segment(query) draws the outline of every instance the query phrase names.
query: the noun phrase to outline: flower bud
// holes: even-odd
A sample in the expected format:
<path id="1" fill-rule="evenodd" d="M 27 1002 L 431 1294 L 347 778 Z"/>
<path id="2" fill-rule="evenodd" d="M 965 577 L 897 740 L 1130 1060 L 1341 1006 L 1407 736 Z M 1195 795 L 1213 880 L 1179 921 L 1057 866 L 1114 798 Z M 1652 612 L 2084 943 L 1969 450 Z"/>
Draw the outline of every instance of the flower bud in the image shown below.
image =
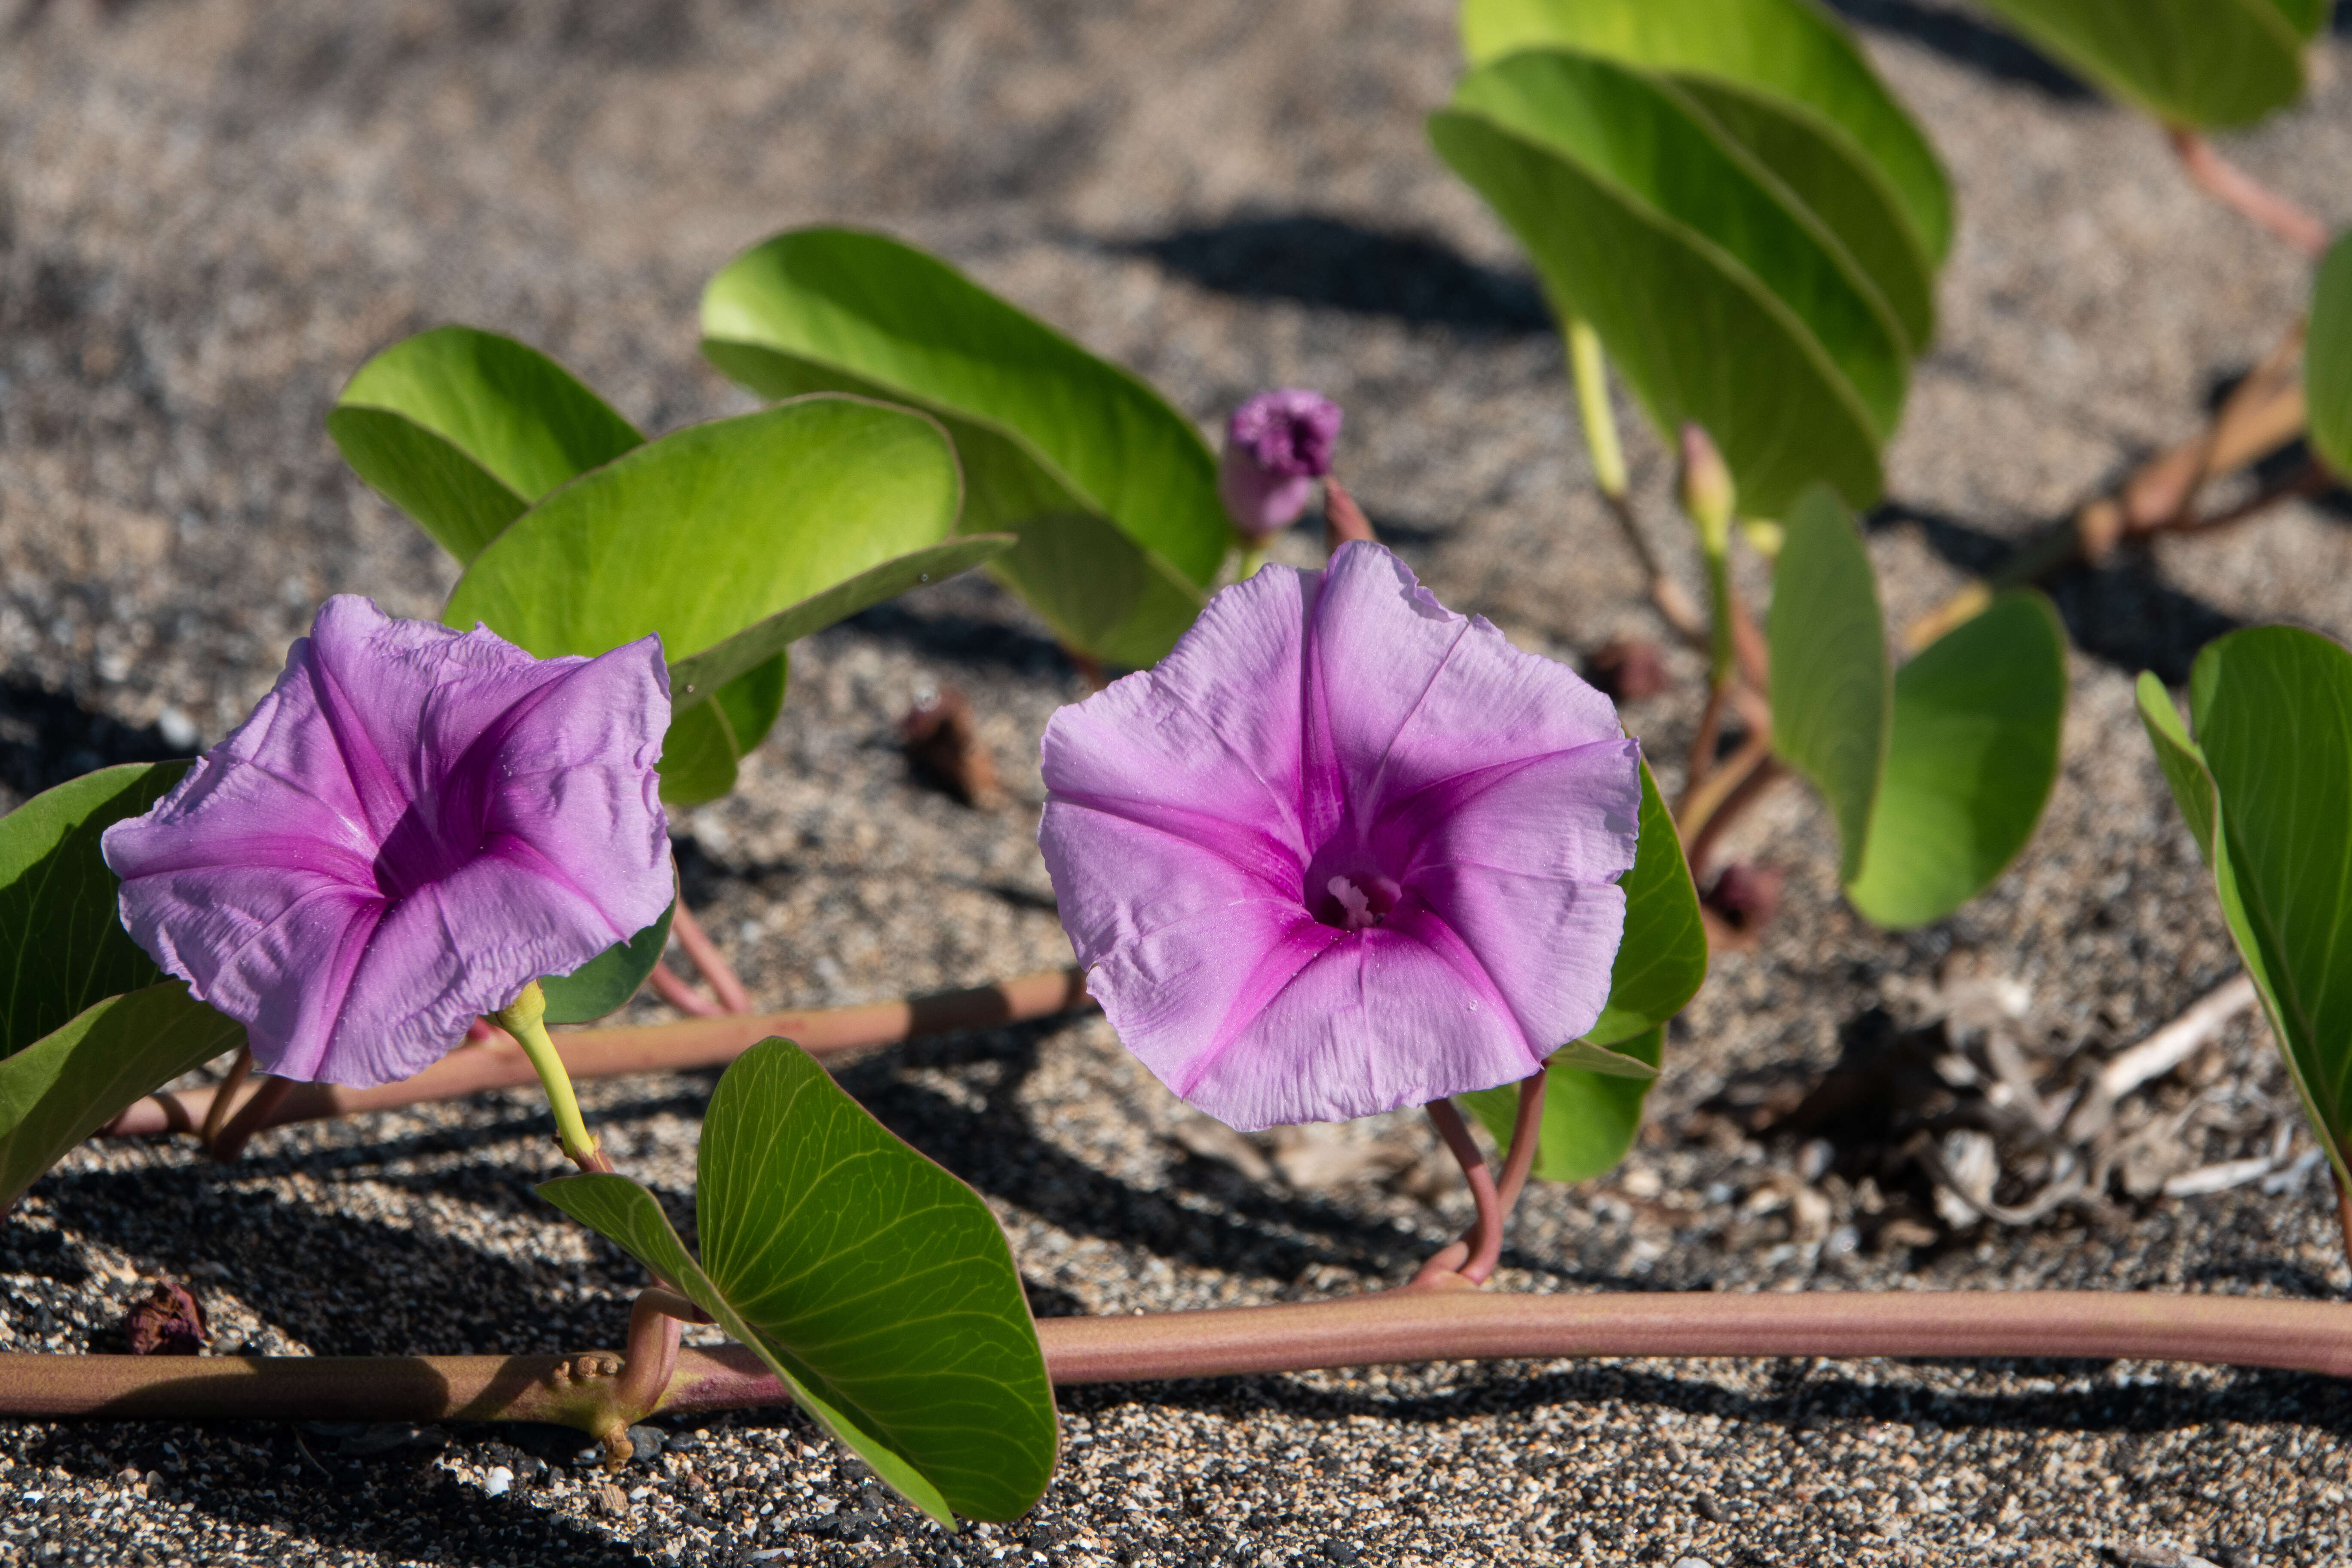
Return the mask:
<path id="1" fill-rule="evenodd" d="M 1315 481 L 1328 473 L 1342 417 L 1340 407 L 1320 395 L 1305 389 L 1288 388 L 1262 392 L 1240 405 L 1229 420 L 1218 481 L 1219 494 L 1236 530 L 1247 544 L 1255 545 L 1298 520 L 1313 498 Z"/>
<path id="2" fill-rule="evenodd" d="M 1732 479 L 1717 449 L 1699 425 L 1685 422 L 1680 431 L 1681 469 L 1679 501 L 1683 510 L 1698 526 L 1709 554 L 1719 554 L 1727 548 L 1737 500 Z"/>

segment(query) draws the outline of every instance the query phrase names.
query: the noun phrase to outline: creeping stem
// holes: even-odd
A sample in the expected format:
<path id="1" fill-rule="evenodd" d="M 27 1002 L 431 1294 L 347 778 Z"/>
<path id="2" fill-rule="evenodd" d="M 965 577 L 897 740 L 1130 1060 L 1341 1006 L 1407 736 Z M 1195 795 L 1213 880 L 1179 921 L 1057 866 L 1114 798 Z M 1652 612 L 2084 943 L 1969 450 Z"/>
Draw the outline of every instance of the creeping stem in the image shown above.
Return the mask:
<path id="1" fill-rule="evenodd" d="M 547 1033 L 544 1023 L 545 999 L 540 984 L 534 980 L 509 1005 L 489 1016 L 491 1021 L 513 1037 L 528 1058 L 546 1092 L 564 1153 L 587 1173 L 610 1173 L 614 1169 L 586 1129 L 563 1059 Z"/>
<path id="2" fill-rule="evenodd" d="M 1500 1293 L 1408 1289 L 1327 1301 L 1123 1317 L 1046 1319 L 1036 1325 L 1050 1377 L 1064 1385 L 1345 1368 L 1437 1360 L 1649 1355 L 2142 1359 L 2273 1368 L 2352 1377 L 2352 1303 L 2217 1295 L 2085 1291 L 1706 1292 Z M 639 1419 L 628 1368 L 621 1356 L 281 1357 L 152 1357 L 0 1353 L 0 1414 L 40 1417 L 548 1421 L 602 1435 L 617 1415 Z M 656 1408 L 682 1415 L 790 1403 L 788 1394 L 747 1348 L 679 1349 Z M 667 1359 L 658 1347 L 638 1372 L 647 1383 Z"/>

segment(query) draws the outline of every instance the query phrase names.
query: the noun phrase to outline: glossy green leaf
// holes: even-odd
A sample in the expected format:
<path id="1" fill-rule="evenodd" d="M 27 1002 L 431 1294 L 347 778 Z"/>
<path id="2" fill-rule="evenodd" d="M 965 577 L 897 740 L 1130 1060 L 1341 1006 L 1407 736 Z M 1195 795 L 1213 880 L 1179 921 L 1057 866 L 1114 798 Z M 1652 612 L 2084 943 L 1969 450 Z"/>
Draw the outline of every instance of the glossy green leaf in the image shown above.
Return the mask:
<path id="1" fill-rule="evenodd" d="M 1675 78 L 1676 84 L 1731 138 L 1756 158 L 1830 231 L 1866 283 L 1883 298 L 1902 329 L 1907 352 L 1916 354 L 1925 350 L 1934 332 L 1935 268 L 1883 171 L 1853 156 L 1845 139 L 1833 135 L 1817 116 L 1742 85 L 1696 76 Z"/>
<path id="2" fill-rule="evenodd" d="M 1990 884 L 2020 852 L 2034 830 L 2056 779 L 2068 687 L 2063 628 L 2047 598 L 2033 590 L 2001 594 L 1985 611 L 1937 639 L 1895 672 L 1885 762 L 1858 876 L 1850 879 L 1845 891 L 1857 910 L 1880 926 L 1906 929 L 1943 918 Z"/>
<path id="3" fill-rule="evenodd" d="M 1878 79 L 1850 34 L 1812 0 L 1465 0 L 1460 17 L 1465 53 L 1474 67 L 1527 48 L 1568 47 L 1616 59 L 1630 65 L 1732 84 L 1774 99 L 1787 112 L 1813 120 L 1822 137 L 1834 141 L 1851 163 L 1878 169 L 1927 258 L 1939 263 L 1948 247 L 1952 219 L 1948 182 L 1927 140 Z"/>
<path id="4" fill-rule="evenodd" d="M 348 384 L 327 422 L 329 433 L 359 476 L 425 527 L 462 563 L 467 563 L 530 506 L 564 482 L 640 445 L 643 438 L 629 424 L 551 358 L 507 337 L 460 326 L 445 326 L 404 340 L 372 358 Z"/>
<path id="5" fill-rule="evenodd" d="M 956 521 L 961 490 L 955 457 L 939 426 L 920 414 L 850 396 L 804 397 L 760 413 L 687 427 L 652 442 L 561 489 L 516 521 L 478 556 L 453 592 L 444 620 L 463 626 L 478 620 L 537 655 L 596 654 L 654 631 L 669 658 L 691 658 L 782 611 L 948 537 Z M 713 798 L 731 787 L 737 759 L 763 735 L 781 704 L 785 672 L 780 659 L 735 679 L 715 701 L 699 703 L 678 717 L 664 756 L 664 797 L 676 805 Z"/>
<path id="6" fill-rule="evenodd" d="M 187 1071 L 244 1043 L 244 1027 L 191 998 L 182 982 L 168 981 L 100 1001 L 0 1063 L 0 1212 L 4 1212 L 60 1157 L 139 1099 Z"/>
<path id="7" fill-rule="evenodd" d="M 1671 89 L 1605 62 L 1555 52 L 1514 55 L 1463 79 L 1454 107 L 1431 118 L 1430 132 L 1439 154 L 1487 200 L 1528 247 L 1557 310 L 1591 323 L 1632 390 L 1662 433 L 1695 420 L 1717 440 L 1751 510 L 1776 515 L 1806 483 L 1825 477 L 1857 506 L 1876 499 L 1883 482 L 1876 452 L 1901 397 L 1906 354 L 1883 300 L 1875 305 L 1815 222 L 1790 212 L 1749 155 L 1732 145 L 1695 104 Z M 1867 398 L 1847 376 L 1850 369 L 1870 384 Z M 1835 337 L 1838 354 L 1824 347 L 1815 326 Z"/>
<path id="8" fill-rule="evenodd" d="M 1874 806 L 1887 754 L 1893 681 L 1874 581 L 1861 535 L 1844 508 L 1825 489 L 1808 489 L 1786 515 L 1768 622 L 1771 655 L 1769 679 L 1776 752 L 1819 790 L 1838 827 L 1842 847 L 1842 880 L 1851 883 L 1863 868 Z"/>
<path id="9" fill-rule="evenodd" d="M 1644 761 L 1641 768 L 1642 795 L 1635 863 L 1620 882 L 1627 899 L 1624 936 L 1612 968 L 1610 996 L 1599 1021 L 1584 1038 L 1598 1046 L 1614 1047 L 1674 1017 L 1696 992 L 1707 973 L 1708 950 L 1696 894 L 1673 818 Z"/>
<path id="10" fill-rule="evenodd" d="M 2246 123 L 2293 102 L 2303 91 L 2302 30 L 2307 0 L 1988 0 L 1989 5 L 2031 41 L 2114 95 L 2168 122 L 2209 128 Z"/>
<path id="11" fill-rule="evenodd" d="M 1643 1107 L 1662 1052 L 1664 1030 L 1663 1024 L 1618 1044 L 1612 1052 L 1652 1070 L 1647 1076 L 1636 1077 L 1570 1066 L 1557 1055 L 1548 1065 L 1538 1150 L 1529 1173 L 1538 1180 L 1578 1182 L 1604 1173 L 1622 1162 L 1639 1131 Z M 1512 1086 L 1456 1097 L 1485 1124 L 1504 1153 L 1508 1153 L 1516 1126 L 1518 1090 Z"/>
<path id="12" fill-rule="evenodd" d="M 881 1127 L 796 1045 L 770 1038 L 730 1065 L 711 1099 L 700 1147 L 696 1200 L 701 1261 L 690 1256 L 649 1192 L 620 1175 L 580 1175 L 547 1183 L 539 1192 L 685 1291 L 730 1334 L 755 1351 L 804 1408 L 901 1493 L 944 1524 L 956 1513 L 992 1521 L 1018 1517 L 1040 1498 L 1055 1464 L 1058 1431 L 1043 1355 L 1003 1230 L 979 1196 Z"/>
<path id="13" fill-rule="evenodd" d="M 1140 380 L 1095 356 L 924 253 L 877 234 L 811 228 L 781 235 L 737 258 L 708 285 L 701 306 L 705 353 L 721 371 L 768 397 L 835 388 L 907 402 L 929 410 L 950 428 L 966 468 L 966 531 L 1015 532 L 1023 542 L 992 565 L 1074 647 L 1110 663 L 1146 664 L 1162 655 L 1196 615 L 1233 538 L 1214 489 L 1214 459 L 1192 426 Z"/>
<path id="14" fill-rule="evenodd" d="M 635 996 L 665 952 L 676 907 L 674 900 L 657 921 L 627 941 L 615 945 L 568 975 L 543 977 L 541 986 L 545 1003 L 544 1022 L 551 1024 L 577 1024 L 592 1022 L 617 1011 Z"/>
<path id="15" fill-rule="evenodd" d="M 1859 399 L 1883 441 L 1899 416 L 1907 370 L 1907 347 L 1882 297 L 1856 272 L 1851 258 L 1812 215 L 1786 200 L 1786 191 L 1678 88 L 1614 62 L 1566 51 L 1538 50 L 1507 57 L 1465 78 L 1457 86 L 1453 106 L 1546 145 L 1664 222 L 1677 226 L 1696 245 L 1729 257 L 1799 318 Z"/>
<path id="16" fill-rule="evenodd" d="M 704 700 L 719 688 L 782 653 L 792 643 L 902 593 L 947 579 L 998 555 L 1016 542 L 1010 534 L 969 535 L 901 555 L 842 582 L 690 657 L 669 662 L 673 703 L 680 710 Z"/>
<path id="17" fill-rule="evenodd" d="M 2326 26 L 2337 0 L 2267 0 L 2300 37 L 2307 40 L 2315 37 Z"/>
<path id="18" fill-rule="evenodd" d="M 2141 710 L 2166 775 L 2209 858 L 2222 911 L 2318 1134 L 2342 1180 L 2352 1182 L 2352 652 L 2310 631 L 2276 626 L 2234 632 L 2210 644 L 2200 654 L 2191 678 L 2192 742 L 2181 731 L 2168 699 L 2149 675 L 2140 678 Z"/>
<path id="19" fill-rule="evenodd" d="M 1638 1126 L 1641 1107 L 1660 1059 L 1664 1025 L 1687 1003 L 1706 976 L 1708 951 L 1696 896 L 1672 817 L 1644 762 L 1635 864 L 1621 881 L 1627 900 L 1623 939 L 1612 968 L 1610 997 L 1592 1031 L 1549 1058 L 1543 1130 L 1533 1174 L 1547 1180 L 1575 1181 L 1606 1170 L 1622 1160 Z M 1508 1086 L 1458 1097 L 1507 1149 L 1516 1117 L 1517 1089 Z"/>
<path id="20" fill-rule="evenodd" d="M 2213 827 L 2217 807 L 2212 781 L 2203 758 L 2165 687 L 2152 672 L 2142 671 L 2135 687 L 2139 712 L 2169 790 L 2181 811 L 2202 857 L 2210 866 L 2213 860 Z"/>
<path id="21" fill-rule="evenodd" d="M 2305 345 L 2305 384 L 2310 446 L 2339 479 L 2352 479 L 2352 232 L 2337 237 L 2325 258 L 2315 279 Z"/>
<path id="22" fill-rule="evenodd" d="M 119 881 L 101 858 L 100 837 L 109 825 L 145 813 L 181 779 L 190 763 L 173 763 L 115 765 L 45 791 L 0 819 L 0 1056 L 13 1054 L 48 1035 L 102 998 L 156 984 L 163 974 L 121 925 L 118 910 Z"/>

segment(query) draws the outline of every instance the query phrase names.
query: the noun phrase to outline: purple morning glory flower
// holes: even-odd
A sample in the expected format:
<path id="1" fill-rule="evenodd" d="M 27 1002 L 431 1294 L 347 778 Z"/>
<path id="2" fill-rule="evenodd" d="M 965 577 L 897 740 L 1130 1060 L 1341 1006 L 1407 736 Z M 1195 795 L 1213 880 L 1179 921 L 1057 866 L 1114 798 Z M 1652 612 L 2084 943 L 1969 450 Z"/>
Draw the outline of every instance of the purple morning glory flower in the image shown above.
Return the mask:
<path id="1" fill-rule="evenodd" d="M 1242 404 L 1230 417 L 1218 480 L 1219 494 L 1236 529 L 1248 542 L 1257 542 L 1296 522 L 1312 499 L 1316 480 L 1329 473 L 1343 412 L 1335 403 L 1310 390 L 1286 388 L 1260 393 Z"/>
<path id="2" fill-rule="evenodd" d="M 570 972 L 656 921 L 675 892 L 655 766 L 670 716 L 667 670 L 652 636 L 595 658 L 536 658 L 480 626 L 469 633 L 387 616 L 364 597 L 329 599 L 257 709 L 146 816 L 112 826 L 102 837 L 105 861 L 122 879 L 121 914 L 132 937 L 200 999 L 245 1025 L 256 1066 L 284 1078 L 362 1086 L 409 1077 L 447 1052 L 477 1016 L 508 1005 L 530 981 Z"/>
<path id="3" fill-rule="evenodd" d="M 1352 1118 L 1522 1079 L 1596 1021 L 1607 996 L 1625 907 L 1615 880 L 1633 864 L 1639 803 L 1638 753 L 1606 700 L 1564 666 L 1513 648 L 1491 624 L 1447 612 L 1384 547 L 1350 542 L 1318 574 L 1271 566 L 1216 596 L 1167 659 L 1055 714 L 1043 742 L 1047 802 L 1039 840 L 1089 989 L 1131 1050 L 1178 1095 L 1236 1128 Z"/>

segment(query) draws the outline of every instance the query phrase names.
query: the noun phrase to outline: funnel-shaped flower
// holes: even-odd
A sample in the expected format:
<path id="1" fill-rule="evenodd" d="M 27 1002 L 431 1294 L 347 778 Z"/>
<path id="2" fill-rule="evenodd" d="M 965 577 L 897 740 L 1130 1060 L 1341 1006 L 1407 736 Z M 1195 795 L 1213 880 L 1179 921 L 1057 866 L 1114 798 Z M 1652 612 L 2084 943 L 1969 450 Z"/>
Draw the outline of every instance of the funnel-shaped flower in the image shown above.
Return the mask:
<path id="1" fill-rule="evenodd" d="M 200 999 L 244 1024 L 257 1066 L 292 1079 L 369 1086 L 412 1075 L 446 1052 L 477 1016 L 507 1005 L 532 980 L 569 972 L 656 920 L 675 891 L 654 767 L 668 721 L 667 677 L 654 637 L 597 657 L 538 659 L 489 633 L 389 618 L 362 596 L 330 598 L 257 709 L 146 816 L 113 826 L 102 838 L 106 862 L 122 879 L 121 916 L 132 937 Z"/>
<path id="2" fill-rule="evenodd" d="M 1316 480 L 1329 473 L 1343 412 L 1332 401 L 1308 390 L 1290 388 L 1262 392 L 1240 405 L 1229 420 L 1218 481 L 1219 494 L 1235 528 L 1247 542 L 1256 543 L 1296 522 L 1312 499 Z"/>
<path id="3" fill-rule="evenodd" d="M 1615 880 L 1633 864 L 1640 795 L 1637 752 L 1606 700 L 1563 666 L 1513 648 L 1490 624 L 1447 612 L 1385 548 L 1351 542 L 1319 574 L 1270 567 L 1217 596 L 1166 660 L 1055 715 L 1043 742 L 1047 803 L 1039 841 L 1089 987 L 1130 1049 L 1174 1091 L 1240 1129 L 1365 1115 L 1523 1079 L 1596 1021 L 1607 996 L 1625 904 Z"/>

